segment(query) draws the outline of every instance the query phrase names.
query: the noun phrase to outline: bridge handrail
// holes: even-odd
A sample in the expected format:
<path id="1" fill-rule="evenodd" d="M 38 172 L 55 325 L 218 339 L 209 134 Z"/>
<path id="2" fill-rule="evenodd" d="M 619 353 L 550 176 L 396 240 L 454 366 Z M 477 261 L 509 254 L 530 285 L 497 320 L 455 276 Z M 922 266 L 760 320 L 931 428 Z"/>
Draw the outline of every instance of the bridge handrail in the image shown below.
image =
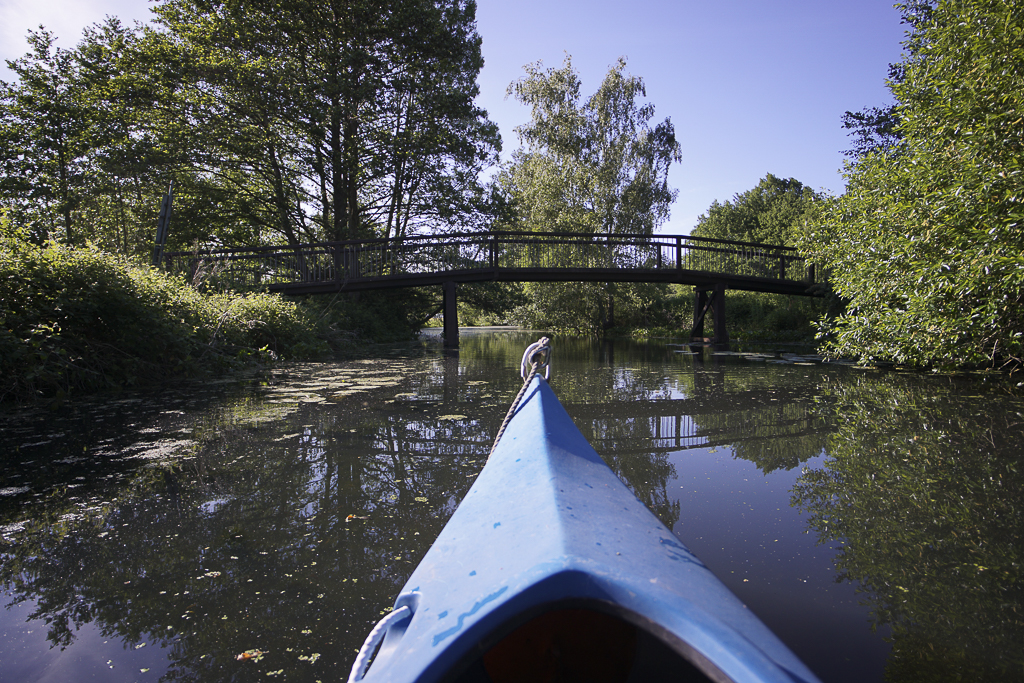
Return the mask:
<path id="1" fill-rule="evenodd" d="M 680 240 L 745 247 L 774 252 L 797 252 L 796 248 L 783 245 L 775 245 L 687 235 L 578 233 L 568 232 L 493 231 L 489 232 L 473 232 L 443 233 L 398 237 L 312 242 L 299 245 L 300 249 L 312 251 L 317 248 L 332 248 L 361 245 L 372 245 L 418 241 L 435 241 L 448 244 L 455 239 L 471 239 L 475 240 L 508 237 L 522 237 L 546 241 L 550 238 L 566 238 L 563 243 L 608 244 L 631 244 L 656 241 L 667 244 Z M 279 251 L 296 251 L 294 246 L 287 244 L 256 246 L 230 247 L 198 250 L 200 255 L 216 255 L 242 252 L 255 253 L 271 253 Z M 195 256 L 196 250 L 165 252 L 165 257 Z"/>
<path id="2" fill-rule="evenodd" d="M 793 247 L 680 235 L 548 233 L 497 231 L 405 236 L 400 238 L 375 238 L 287 245 L 272 245 L 165 252 L 164 265 L 194 279 L 201 270 L 230 285 L 287 287 L 304 283 L 332 282 L 339 286 L 351 280 L 419 278 L 430 275 L 491 270 L 532 272 L 558 270 L 577 274 L 611 270 L 690 271 L 785 281 L 791 264 L 805 261 Z M 801 280 L 813 280 L 813 271 Z"/>

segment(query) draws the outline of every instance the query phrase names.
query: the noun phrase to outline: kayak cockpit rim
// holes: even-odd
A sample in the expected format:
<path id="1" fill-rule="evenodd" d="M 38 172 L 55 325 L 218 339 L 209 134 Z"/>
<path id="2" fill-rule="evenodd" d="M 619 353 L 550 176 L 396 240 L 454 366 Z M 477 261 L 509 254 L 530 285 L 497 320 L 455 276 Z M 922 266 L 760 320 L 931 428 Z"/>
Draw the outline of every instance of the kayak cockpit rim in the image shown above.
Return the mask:
<path id="1" fill-rule="evenodd" d="M 538 654 L 538 648 L 554 650 L 559 654 L 558 664 L 577 675 L 565 680 L 596 680 L 580 667 L 600 670 L 602 677 L 597 680 L 609 683 L 627 683 L 655 681 L 671 681 L 729 683 L 733 681 L 712 662 L 679 637 L 656 622 L 613 602 L 588 598 L 569 598 L 533 606 L 518 613 L 491 630 L 474 644 L 446 671 L 429 671 L 418 680 L 422 683 L 502 683 L 519 680 L 543 680 L 541 667 L 555 663 L 547 653 Z"/>

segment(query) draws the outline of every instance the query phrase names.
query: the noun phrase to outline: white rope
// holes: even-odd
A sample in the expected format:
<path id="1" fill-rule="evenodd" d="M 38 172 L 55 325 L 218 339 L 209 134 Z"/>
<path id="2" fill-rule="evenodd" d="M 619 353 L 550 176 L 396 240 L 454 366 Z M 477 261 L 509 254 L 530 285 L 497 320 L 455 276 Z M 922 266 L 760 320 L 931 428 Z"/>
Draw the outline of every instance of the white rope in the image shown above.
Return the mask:
<path id="1" fill-rule="evenodd" d="M 511 405 L 497 433 L 488 457 L 492 454 L 505 431 L 534 375 L 538 373 L 541 366 L 545 367 L 544 380 L 548 379 L 550 375 L 550 363 L 551 351 L 548 337 L 544 337 L 527 347 L 521 363 L 521 374 L 524 379 L 524 383 Z"/>
<path id="2" fill-rule="evenodd" d="M 380 642 L 386 634 L 388 628 L 394 623 L 411 614 L 412 610 L 408 605 L 404 605 L 382 618 L 369 634 L 361 647 L 353 665 L 347 683 L 356 683 L 362 680 L 366 672 L 370 659 Z"/>

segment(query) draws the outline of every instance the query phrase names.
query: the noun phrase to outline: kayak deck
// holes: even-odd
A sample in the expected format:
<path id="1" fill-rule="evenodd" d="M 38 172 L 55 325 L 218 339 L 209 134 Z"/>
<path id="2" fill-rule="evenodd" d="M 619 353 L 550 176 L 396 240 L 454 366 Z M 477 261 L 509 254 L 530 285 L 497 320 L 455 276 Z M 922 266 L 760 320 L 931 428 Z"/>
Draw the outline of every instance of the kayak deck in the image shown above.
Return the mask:
<path id="1" fill-rule="evenodd" d="M 535 377 L 485 468 L 406 584 L 394 607 L 407 606 L 412 614 L 391 624 L 380 650 L 366 674 L 365 681 L 488 683 L 520 681 L 759 681 L 814 681 L 818 680 L 618 479 L 583 437 L 543 378 Z"/>

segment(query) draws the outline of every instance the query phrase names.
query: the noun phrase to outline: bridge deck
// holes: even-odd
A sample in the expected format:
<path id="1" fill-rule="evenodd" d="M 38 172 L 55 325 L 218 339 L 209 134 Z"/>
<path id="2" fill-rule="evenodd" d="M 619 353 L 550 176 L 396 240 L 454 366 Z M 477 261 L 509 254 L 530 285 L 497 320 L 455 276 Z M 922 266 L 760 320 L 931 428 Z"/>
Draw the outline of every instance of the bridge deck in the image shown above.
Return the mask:
<path id="1" fill-rule="evenodd" d="M 570 233 L 525 233 L 491 232 L 308 244 L 297 247 L 258 247 L 167 253 L 164 261 L 170 270 L 192 277 L 201 269 L 209 279 L 236 287 L 260 287 L 291 294 L 306 294 L 436 285 L 447 282 L 534 281 L 670 282 L 710 289 L 719 284 L 731 289 L 813 296 L 814 271 L 793 248 L 674 235 L 589 235 Z"/>

